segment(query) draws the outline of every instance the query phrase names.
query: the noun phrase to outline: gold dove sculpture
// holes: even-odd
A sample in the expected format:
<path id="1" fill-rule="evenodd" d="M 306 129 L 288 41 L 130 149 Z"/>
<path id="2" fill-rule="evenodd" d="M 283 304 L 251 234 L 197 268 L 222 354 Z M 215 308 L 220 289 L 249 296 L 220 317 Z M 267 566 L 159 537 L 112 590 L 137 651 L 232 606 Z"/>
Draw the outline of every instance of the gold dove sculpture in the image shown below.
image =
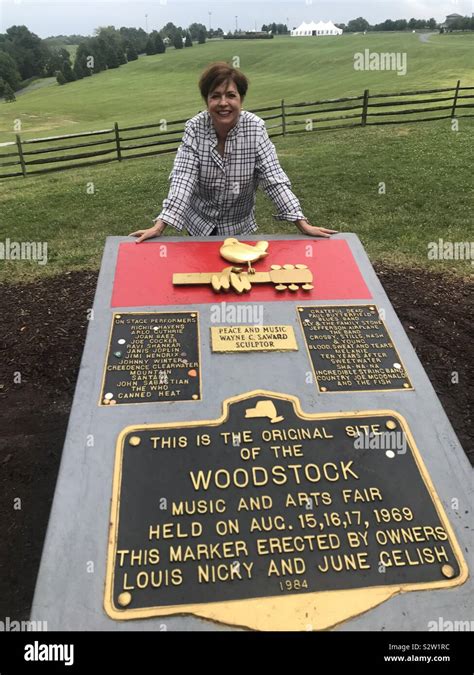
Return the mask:
<path id="1" fill-rule="evenodd" d="M 267 251 L 269 244 L 267 241 L 258 241 L 255 245 L 251 245 L 240 242 L 234 238 L 227 238 L 223 243 L 220 249 L 221 256 L 227 261 L 240 264 L 247 263 L 249 274 L 254 274 L 255 270 L 251 267 L 251 263 L 256 261 L 268 255 Z"/>

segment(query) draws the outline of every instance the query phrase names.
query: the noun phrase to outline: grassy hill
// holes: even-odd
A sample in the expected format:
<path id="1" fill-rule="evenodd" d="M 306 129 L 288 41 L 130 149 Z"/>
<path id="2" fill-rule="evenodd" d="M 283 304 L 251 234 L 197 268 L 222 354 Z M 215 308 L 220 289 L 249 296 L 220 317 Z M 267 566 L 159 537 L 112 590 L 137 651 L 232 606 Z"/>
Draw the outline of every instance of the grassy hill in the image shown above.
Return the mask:
<path id="1" fill-rule="evenodd" d="M 465 85 L 473 85 L 472 54 L 474 35 L 432 35 L 426 43 L 421 42 L 417 33 L 385 33 L 311 39 L 282 36 L 269 41 L 215 41 L 181 50 L 170 49 L 165 54 L 148 57 L 61 87 L 53 81 L 49 86 L 26 93 L 14 103 L 0 105 L 0 141 L 14 140 L 13 123 L 19 118 L 22 123 L 21 136 L 28 138 L 108 128 L 116 121 L 122 126 L 163 119 L 175 119 L 192 116 L 204 107 L 197 86 L 199 75 L 210 62 L 221 59 L 231 62 L 234 57 L 239 57 L 241 70 L 249 77 L 251 84 L 244 107 L 250 109 L 276 103 L 282 98 L 290 102 L 338 97 L 362 93 L 365 88 L 380 92 L 453 86 L 458 78 Z M 375 52 L 407 52 L 408 72 L 404 77 L 392 71 L 354 71 L 354 54 L 365 49 Z"/>

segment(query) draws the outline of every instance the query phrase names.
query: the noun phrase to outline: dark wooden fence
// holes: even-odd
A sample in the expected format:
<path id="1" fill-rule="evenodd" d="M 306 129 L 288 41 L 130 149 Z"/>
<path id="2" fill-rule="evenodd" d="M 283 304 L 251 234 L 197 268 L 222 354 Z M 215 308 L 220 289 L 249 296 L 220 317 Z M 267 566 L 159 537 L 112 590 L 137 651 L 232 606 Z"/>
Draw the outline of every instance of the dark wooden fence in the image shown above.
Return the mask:
<path id="1" fill-rule="evenodd" d="M 474 116 L 474 86 L 462 87 L 459 79 L 455 87 L 391 93 L 371 93 L 366 89 L 362 95 L 308 102 L 288 103 L 283 100 L 278 105 L 252 110 L 264 119 L 271 138 L 297 133 L 389 124 L 403 124 L 426 121 Z M 109 129 L 58 136 L 23 140 L 18 134 L 15 141 L 0 144 L 0 178 L 32 175 L 111 162 L 175 152 L 180 144 L 186 119 L 158 123 L 123 127 L 116 123 Z"/>

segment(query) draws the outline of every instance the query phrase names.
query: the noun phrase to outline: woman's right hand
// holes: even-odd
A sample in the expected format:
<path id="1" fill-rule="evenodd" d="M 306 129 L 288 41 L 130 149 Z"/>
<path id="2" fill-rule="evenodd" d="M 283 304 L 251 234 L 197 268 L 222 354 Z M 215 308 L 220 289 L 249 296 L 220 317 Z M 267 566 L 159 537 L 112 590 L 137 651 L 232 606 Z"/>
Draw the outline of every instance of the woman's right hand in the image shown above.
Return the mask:
<path id="1" fill-rule="evenodd" d="M 163 232 L 167 225 L 162 219 L 158 219 L 155 223 L 151 228 L 139 230 L 131 233 L 127 236 L 133 236 L 138 237 L 136 243 L 139 243 L 147 239 L 154 237 L 161 236 Z"/>

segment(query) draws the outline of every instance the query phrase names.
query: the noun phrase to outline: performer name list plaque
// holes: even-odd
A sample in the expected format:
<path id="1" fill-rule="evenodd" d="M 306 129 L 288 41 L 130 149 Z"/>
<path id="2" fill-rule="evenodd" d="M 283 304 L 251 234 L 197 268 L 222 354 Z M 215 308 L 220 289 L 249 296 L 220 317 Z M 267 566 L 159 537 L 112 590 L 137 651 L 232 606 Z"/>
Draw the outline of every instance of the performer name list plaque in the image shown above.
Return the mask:
<path id="1" fill-rule="evenodd" d="M 408 390 L 413 388 L 392 340 L 374 305 L 343 305 L 323 306 L 302 306 L 297 308 L 316 381 L 321 392 Z"/>
<path id="2" fill-rule="evenodd" d="M 113 317 L 108 353 L 104 373 L 100 404 L 108 405 L 200 399 L 200 362 L 198 316 L 197 312 L 158 312 L 156 313 L 116 313 Z"/>

